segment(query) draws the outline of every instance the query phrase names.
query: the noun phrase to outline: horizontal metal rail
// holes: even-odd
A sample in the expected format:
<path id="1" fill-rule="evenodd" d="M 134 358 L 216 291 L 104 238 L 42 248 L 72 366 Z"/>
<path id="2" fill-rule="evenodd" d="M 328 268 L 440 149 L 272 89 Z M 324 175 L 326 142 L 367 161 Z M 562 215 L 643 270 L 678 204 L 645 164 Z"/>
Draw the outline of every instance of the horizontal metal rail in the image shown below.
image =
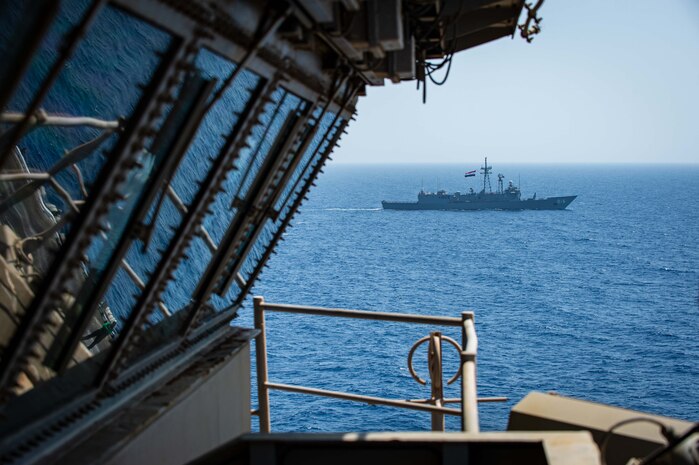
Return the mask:
<path id="1" fill-rule="evenodd" d="M 7 173 L 0 174 L 0 182 L 30 181 L 33 180 L 47 180 L 51 178 L 51 174 L 44 172 L 33 173 L 29 172 L 20 172 L 16 173 Z"/>
<path id="2" fill-rule="evenodd" d="M 260 432 L 267 433 L 271 431 L 270 418 L 269 390 L 273 389 L 290 392 L 314 395 L 358 402 L 429 412 L 433 414 L 433 429 L 443 430 L 443 414 L 461 416 L 461 430 L 467 432 L 479 432 L 478 402 L 502 402 L 508 399 L 503 397 L 491 397 L 478 399 L 476 385 L 476 366 L 477 338 L 475 329 L 473 312 L 462 312 L 461 318 L 429 316 L 409 314 L 365 311 L 266 303 L 262 297 L 254 297 L 254 324 L 259 333 L 256 339 L 256 351 L 259 407 L 256 412 L 260 419 Z M 444 399 L 440 387 L 438 395 L 426 400 L 412 400 L 392 399 L 293 385 L 269 382 L 268 375 L 265 322 L 264 315 L 265 311 L 381 321 L 462 327 L 462 347 L 452 341 L 460 351 L 460 372 L 462 379 L 462 399 Z M 443 407 L 445 403 L 461 403 L 461 409 Z M 439 368 L 437 378 L 441 385 L 441 353 L 438 357 Z M 430 333 L 440 338 L 439 333 Z"/>
<path id="3" fill-rule="evenodd" d="M 342 392 L 301 386 L 267 382 L 265 386 L 269 389 L 273 389 L 290 392 L 309 394 L 333 398 L 356 401 L 372 405 L 382 405 L 429 412 L 434 412 L 457 416 L 462 415 L 461 410 L 457 409 L 442 407 L 424 403 L 420 403 L 394 399 L 346 393 Z"/>
<path id="4" fill-rule="evenodd" d="M 68 191 L 57 181 L 53 175 L 47 172 L 41 172 L 33 173 L 22 172 L 18 173 L 0 174 L 0 182 L 11 182 L 23 180 L 48 180 L 51 184 L 71 208 L 75 212 L 79 212 L 79 206 L 84 201 L 78 200 L 74 200 Z M 121 265 L 129 277 L 140 290 L 144 290 L 145 286 L 143 281 L 140 277 L 125 259 L 122 258 Z M 167 308 L 162 301 L 158 301 L 158 305 L 160 309 L 165 316 L 170 316 L 171 312 Z M 12 113 L 3 113 L 0 117 L 0 122 L 9 115 L 12 116 Z M 86 119 L 84 118 L 70 118 L 73 119 Z"/>
<path id="5" fill-rule="evenodd" d="M 272 304 L 264 303 L 264 310 L 269 311 L 337 317 L 360 319 L 398 322 L 450 326 L 460 327 L 463 321 L 460 318 L 450 317 L 426 316 L 422 315 L 354 310 L 290 305 L 282 304 Z"/>
<path id="6" fill-rule="evenodd" d="M 121 126 L 119 121 L 111 121 L 90 117 L 53 116 L 49 115 L 42 111 L 40 111 L 30 116 L 28 121 L 31 126 L 36 125 L 61 126 L 87 126 L 105 129 L 117 129 Z M 0 114 L 0 122 L 5 123 L 20 123 L 25 120 L 26 116 L 25 114 L 13 112 L 4 112 Z"/>
<path id="7" fill-rule="evenodd" d="M 508 397 L 497 396 L 495 397 L 478 397 L 478 403 L 490 403 L 505 402 L 510 401 Z M 446 398 L 442 400 L 442 404 L 457 403 L 461 403 L 463 399 L 457 398 Z M 431 401 L 427 399 L 409 399 L 408 402 L 421 403 L 427 403 Z"/>
<path id="8" fill-rule="evenodd" d="M 171 185 L 168 185 L 166 192 L 168 196 L 182 215 L 187 214 L 187 207 L 180 197 Z M 205 243 L 212 255 L 216 253 L 218 249 L 218 247 L 211 236 L 207 229 L 206 229 L 202 223 L 199 227 L 199 234 Z M 248 285 L 245 278 L 238 272 L 235 276 L 235 280 L 242 290 Z"/>
<path id="9" fill-rule="evenodd" d="M 145 284 L 140 277 L 125 259 L 121 259 L 121 265 L 124 270 L 138 288 L 142 291 L 145 289 Z M 167 317 L 171 316 L 172 314 L 161 299 L 158 302 L 158 306 L 164 316 Z"/>

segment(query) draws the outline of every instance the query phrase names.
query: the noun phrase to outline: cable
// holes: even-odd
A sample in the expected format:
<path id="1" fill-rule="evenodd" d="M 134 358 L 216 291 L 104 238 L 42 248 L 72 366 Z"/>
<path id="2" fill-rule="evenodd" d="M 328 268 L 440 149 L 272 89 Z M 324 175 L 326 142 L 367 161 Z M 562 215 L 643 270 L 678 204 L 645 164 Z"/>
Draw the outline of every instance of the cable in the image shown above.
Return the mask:
<path id="1" fill-rule="evenodd" d="M 440 63 L 436 64 L 421 60 L 420 65 L 424 67 L 423 88 L 423 104 L 426 103 L 427 77 L 432 83 L 438 86 L 445 84 L 449 76 L 456 46 L 455 47 L 456 39 L 456 19 L 452 19 L 449 23 L 444 25 L 442 34 L 440 37 L 440 42 L 445 39 L 446 31 L 450 26 L 452 29 L 452 37 L 444 58 Z M 442 79 L 438 80 L 433 77 L 433 73 L 445 66 L 447 66 L 446 72 Z M 454 18 L 458 18 L 461 13 L 461 5 L 460 8 Z M 419 89 L 419 80 L 418 82 L 418 91 Z M 441 11 L 439 17 L 441 17 Z"/>
<path id="2" fill-rule="evenodd" d="M 653 452 L 641 460 L 638 465 L 645 465 L 650 463 L 654 461 L 659 457 L 675 448 L 678 445 L 684 441 L 690 436 L 695 433 L 699 433 L 699 422 L 697 422 L 683 434 L 675 437 L 669 441 L 667 445 Z"/>
<path id="3" fill-rule="evenodd" d="M 434 69 L 426 71 L 427 75 L 434 84 L 440 86 L 444 84 L 447 80 L 448 79 L 451 67 L 453 55 L 449 55 L 446 72 L 442 80 L 440 81 L 434 80 L 436 79 L 432 77 L 433 72 L 441 68 L 439 67 L 438 67 Z"/>
<path id="4" fill-rule="evenodd" d="M 671 428 L 660 422 L 654 419 L 645 417 L 633 417 L 616 423 L 608 429 L 600 444 L 600 452 L 602 465 L 606 465 L 606 452 L 609 441 L 615 429 L 628 424 L 639 422 L 647 422 L 659 426 L 661 433 L 668 443 L 668 444 L 676 438 Z"/>

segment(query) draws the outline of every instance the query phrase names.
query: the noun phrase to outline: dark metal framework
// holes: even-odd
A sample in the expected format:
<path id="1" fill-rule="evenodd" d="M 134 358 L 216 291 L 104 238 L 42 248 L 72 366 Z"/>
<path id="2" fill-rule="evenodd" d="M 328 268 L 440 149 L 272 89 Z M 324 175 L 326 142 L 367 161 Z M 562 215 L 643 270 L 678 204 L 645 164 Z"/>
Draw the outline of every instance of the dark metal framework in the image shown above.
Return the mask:
<path id="1" fill-rule="evenodd" d="M 5 410 L 22 411 L 18 407 L 30 400 L 46 406 L 47 411 L 39 415 L 13 419 L 14 431 L 23 431 L 49 412 L 94 406 L 97 393 L 116 395 L 146 368 L 181 347 L 192 347 L 193 342 L 216 332 L 212 330 L 226 325 L 233 317 L 333 149 L 349 119 L 361 82 L 347 69 L 331 81 L 326 75 L 307 76 L 302 69 L 286 65 L 280 75 L 281 58 L 265 47 L 291 10 L 280 8 L 262 17 L 253 37 L 245 37 L 226 25 L 225 18 L 188 1 L 128 0 L 94 0 L 79 24 L 65 36 L 62 51 L 30 104 L 24 120 L 15 127 L 9 144 L 0 153 L 2 157 L 22 137 L 30 118 L 39 107 L 63 67 L 99 13 L 108 3 L 167 32 L 172 39 L 158 66 L 100 172 L 91 192 L 72 224 L 71 229 L 0 361 L 0 386 Z M 147 281 L 113 347 L 77 367 L 67 367 L 87 323 L 114 278 L 122 259 L 134 241 L 148 240 L 143 221 L 147 211 L 171 186 L 164 182 L 178 166 L 206 112 L 245 68 L 255 73 L 260 80 L 219 153 L 215 157 L 203 182 Z M 175 332 L 155 331 L 145 325 L 193 238 L 201 234 L 202 221 L 239 156 L 276 89 L 281 86 L 307 103 L 302 111 L 292 115 L 278 135 L 254 181 L 198 283 L 192 305 L 157 326 L 176 326 Z M 62 376 L 36 387 L 29 400 L 12 395 L 19 374 L 38 360 L 32 344 L 52 329 L 51 311 L 64 305 L 64 295 L 80 287 L 79 278 L 89 245 L 104 229 L 103 218 L 122 196 L 123 185 L 130 171 L 138 167 L 138 153 L 162 139 L 162 116 L 172 102 L 193 110 L 167 144 L 167 156 L 155 167 L 105 269 L 95 277 L 97 281 L 55 364 Z M 210 313 L 208 301 L 213 291 L 224 296 L 259 235 L 255 234 L 268 219 L 279 224 L 248 280 L 237 284 L 242 288 L 236 300 L 218 314 Z M 179 89 L 194 69 L 193 60 L 203 46 L 239 65 L 218 91 L 213 93 L 215 82 L 202 83 L 191 96 Z M 70 381 L 70 376 L 83 376 L 88 366 L 96 375 L 85 386 L 83 377 L 73 403 L 56 406 L 50 390 Z M 25 56 L 17 55 L 15 66 L 6 66 L 2 78 L 16 88 L 37 44 L 30 43 Z M 335 117 L 305 166 L 299 166 L 326 113 Z M 154 352 L 142 353 L 138 350 L 145 338 L 161 338 Z M 34 21 L 32 34 L 42 38 L 49 27 L 42 21 Z M 0 452 L 13 443 L 0 440 Z M 284 197 L 285 187 L 293 182 L 293 189 Z M 9 91 L 0 104 L 6 104 L 11 95 Z M 291 173 L 302 172 L 295 180 Z M 312 117 L 318 107 L 321 115 Z"/>
<path id="2" fill-rule="evenodd" d="M 49 312 L 61 302 L 64 292 L 70 292 L 70 286 L 79 275 L 84 256 L 92 238 L 105 230 L 101 220 L 110 208 L 120 197 L 120 187 L 126 179 L 128 172 L 135 167 L 136 155 L 144 145 L 144 134 L 151 130 L 162 109 L 164 95 L 169 94 L 176 83 L 174 79 L 176 63 L 184 53 L 183 41 L 174 43 L 164 57 L 149 86 L 144 92 L 134 113 L 127 123 L 125 130 L 108 158 L 82 211 L 75 221 L 68 237 L 57 253 L 52 266 L 42 283 L 42 287 L 32 302 L 0 363 L 0 387 L 5 395 L 9 394 L 8 389 L 13 387 L 19 372 L 26 369 L 35 357 L 30 345 L 52 326 Z"/>
<path id="3" fill-rule="evenodd" d="M 454 52 L 514 33 L 523 0 L 441 0 L 426 1 L 367 0 L 363 1 L 270 0 L 266 2 L 204 0 L 87 0 L 83 14 L 62 37 L 56 55 L 20 117 L 0 134 L 0 167 L 41 115 L 41 107 L 67 64 L 101 14 L 111 7 L 164 33 L 170 39 L 128 117 L 118 124 L 119 133 L 82 204 L 61 219 L 61 228 L 70 220 L 69 231 L 36 289 L 0 359 L 0 462 L 20 461 L 33 450 L 48 454 L 75 439 L 125 403 L 171 377 L 231 335 L 230 323 L 288 227 L 353 116 L 355 103 L 366 84 L 379 85 L 385 80 L 422 80 L 448 65 Z M 35 0 L 11 38 L 17 42 L 0 67 L 0 107 L 3 111 L 21 86 L 29 68 L 69 0 Z M 245 97 L 221 146 L 203 154 L 201 181 L 191 183 L 192 199 L 184 202 L 172 186 L 207 118 L 230 89 L 241 89 L 242 75 L 253 75 L 255 84 Z M 118 336 L 110 347 L 72 366 L 83 335 L 122 268 L 139 288 Z M 108 229 L 106 220 L 125 199 L 129 176 L 142 169 L 142 155 L 148 152 L 154 162 L 128 213 L 123 216 L 104 264 L 88 272 L 90 249 Z M 175 205 L 180 220 L 157 255 L 148 276 L 140 277 L 124 260 L 137 243 L 147 248 L 160 225 L 158 213 L 166 197 Z M 168 309 L 163 302 L 166 289 L 196 243 L 202 242 L 210 254 L 185 307 Z M 227 176 L 237 169 L 240 174 L 229 218 L 218 244 L 203 224 L 226 187 Z M 195 62 L 201 51 L 208 50 L 234 67 L 218 80 L 200 75 Z M 20 396 L 20 377 L 39 365 L 48 370 L 41 383 Z M 66 306 L 74 310 L 57 337 L 55 315 Z M 50 357 L 36 347 L 51 339 L 58 348 Z M 281 109 L 287 99 L 300 101 L 295 109 Z M 262 138 L 254 149 L 249 146 L 258 133 Z M 249 149 L 253 155 L 244 163 L 242 156 Z M 440 65 L 427 62 L 431 59 L 445 59 Z M 270 128 L 279 117 L 280 127 Z M 283 93 L 275 103 L 275 92 Z"/>
<path id="4" fill-rule="evenodd" d="M 287 214 L 280 218 L 272 236 L 266 244 L 260 257 L 257 261 L 236 303 L 240 305 L 262 271 L 277 245 L 282 239 L 294 216 L 298 211 L 318 176 L 322 172 L 322 168 L 330 158 L 331 153 L 344 133 L 349 122 L 349 118 L 344 119 L 339 116 L 344 112 L 340 111 L 335 115 L 328 131 L 324 134 L 322 142 L 319 144 L 296 180 L 290 192 L 293 192 L 284 200 L 287 210 Z M 348 88 L 348 91 L 344 97 L 342 107 L 342 111 L 354 100 L 357 90 Z M 324 142 L 326 147 L 321 150 Z M 301 183 L 301 189 L 296 190 Z"/>

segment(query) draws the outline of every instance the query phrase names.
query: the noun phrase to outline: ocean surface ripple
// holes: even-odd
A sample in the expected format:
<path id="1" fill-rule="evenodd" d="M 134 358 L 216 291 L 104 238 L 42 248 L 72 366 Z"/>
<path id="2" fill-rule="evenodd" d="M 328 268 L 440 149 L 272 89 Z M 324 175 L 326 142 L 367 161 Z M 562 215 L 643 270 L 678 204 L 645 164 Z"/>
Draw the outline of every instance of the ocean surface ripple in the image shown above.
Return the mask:
<path id="1" fill-rule="evenodd" d="M 507 404 L 480 404 L 482 429 L 505 429 L 509 409 L 531 390 L 546 391 L 691 420 L 699 420 L 699 399 L 696 388 L 699 377 L 699 217 L 699 166 L 497 166 L 495 171 L 521 177 L 523 196 L 579 195 L 566 211 L 481 212 L 381 211 L 380 200 L 414 200 L 419 189 L 478 190 L 477 179 L 466 186 L 460 173 L 470 166 L 356 166 L 331 164 L 272 260 L 253 292 L 273 302 L 425 314 L 457 316 L 463 310 L 474 310 L 479 341 L 478 378 L 479 396 L 507 396 Z M 399 324 L 268 313 L 269 372 L 271 381 L 403 399 L 429 397 L 429 387 L 415 384 L 406 369 L 406 356 L 411 344 L 433 328 Z M 429 414 L 272 391 L 272 431 L 429 430 Z M 457 356 L 445 347 L 445 377 L 456 369 Z M 235 323 L 252 326 L 251 307 L 248 303 Z M 416 368 L 426 377 L 425 349 L 416 356 Z M 458 430 L 458 417 L 448 417 L 447 429 Z M 447 396 L 458 396 L 457 383 L 447 389 Z"/>

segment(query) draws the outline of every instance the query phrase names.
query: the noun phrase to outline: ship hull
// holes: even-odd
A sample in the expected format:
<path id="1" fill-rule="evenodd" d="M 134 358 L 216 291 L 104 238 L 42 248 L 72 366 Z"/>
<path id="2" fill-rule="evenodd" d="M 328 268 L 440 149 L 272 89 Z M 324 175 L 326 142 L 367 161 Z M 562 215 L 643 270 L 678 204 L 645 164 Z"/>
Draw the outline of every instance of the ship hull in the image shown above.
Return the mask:
<path id="1" fill-rule="evenodd" d="M 526 210 L 564 210 L 578 196 L 563 196 L 538 199 L 514 200 L 486 200 L 480 199 L 472 201 L 466 200 L 460 200 L 442 199 L 433 201 L 401 202 L 382 201 L 382 207 L 387 210 L 434 210 L 457 211 L 494 210 L 507 210 L 511 211 Z"/>

